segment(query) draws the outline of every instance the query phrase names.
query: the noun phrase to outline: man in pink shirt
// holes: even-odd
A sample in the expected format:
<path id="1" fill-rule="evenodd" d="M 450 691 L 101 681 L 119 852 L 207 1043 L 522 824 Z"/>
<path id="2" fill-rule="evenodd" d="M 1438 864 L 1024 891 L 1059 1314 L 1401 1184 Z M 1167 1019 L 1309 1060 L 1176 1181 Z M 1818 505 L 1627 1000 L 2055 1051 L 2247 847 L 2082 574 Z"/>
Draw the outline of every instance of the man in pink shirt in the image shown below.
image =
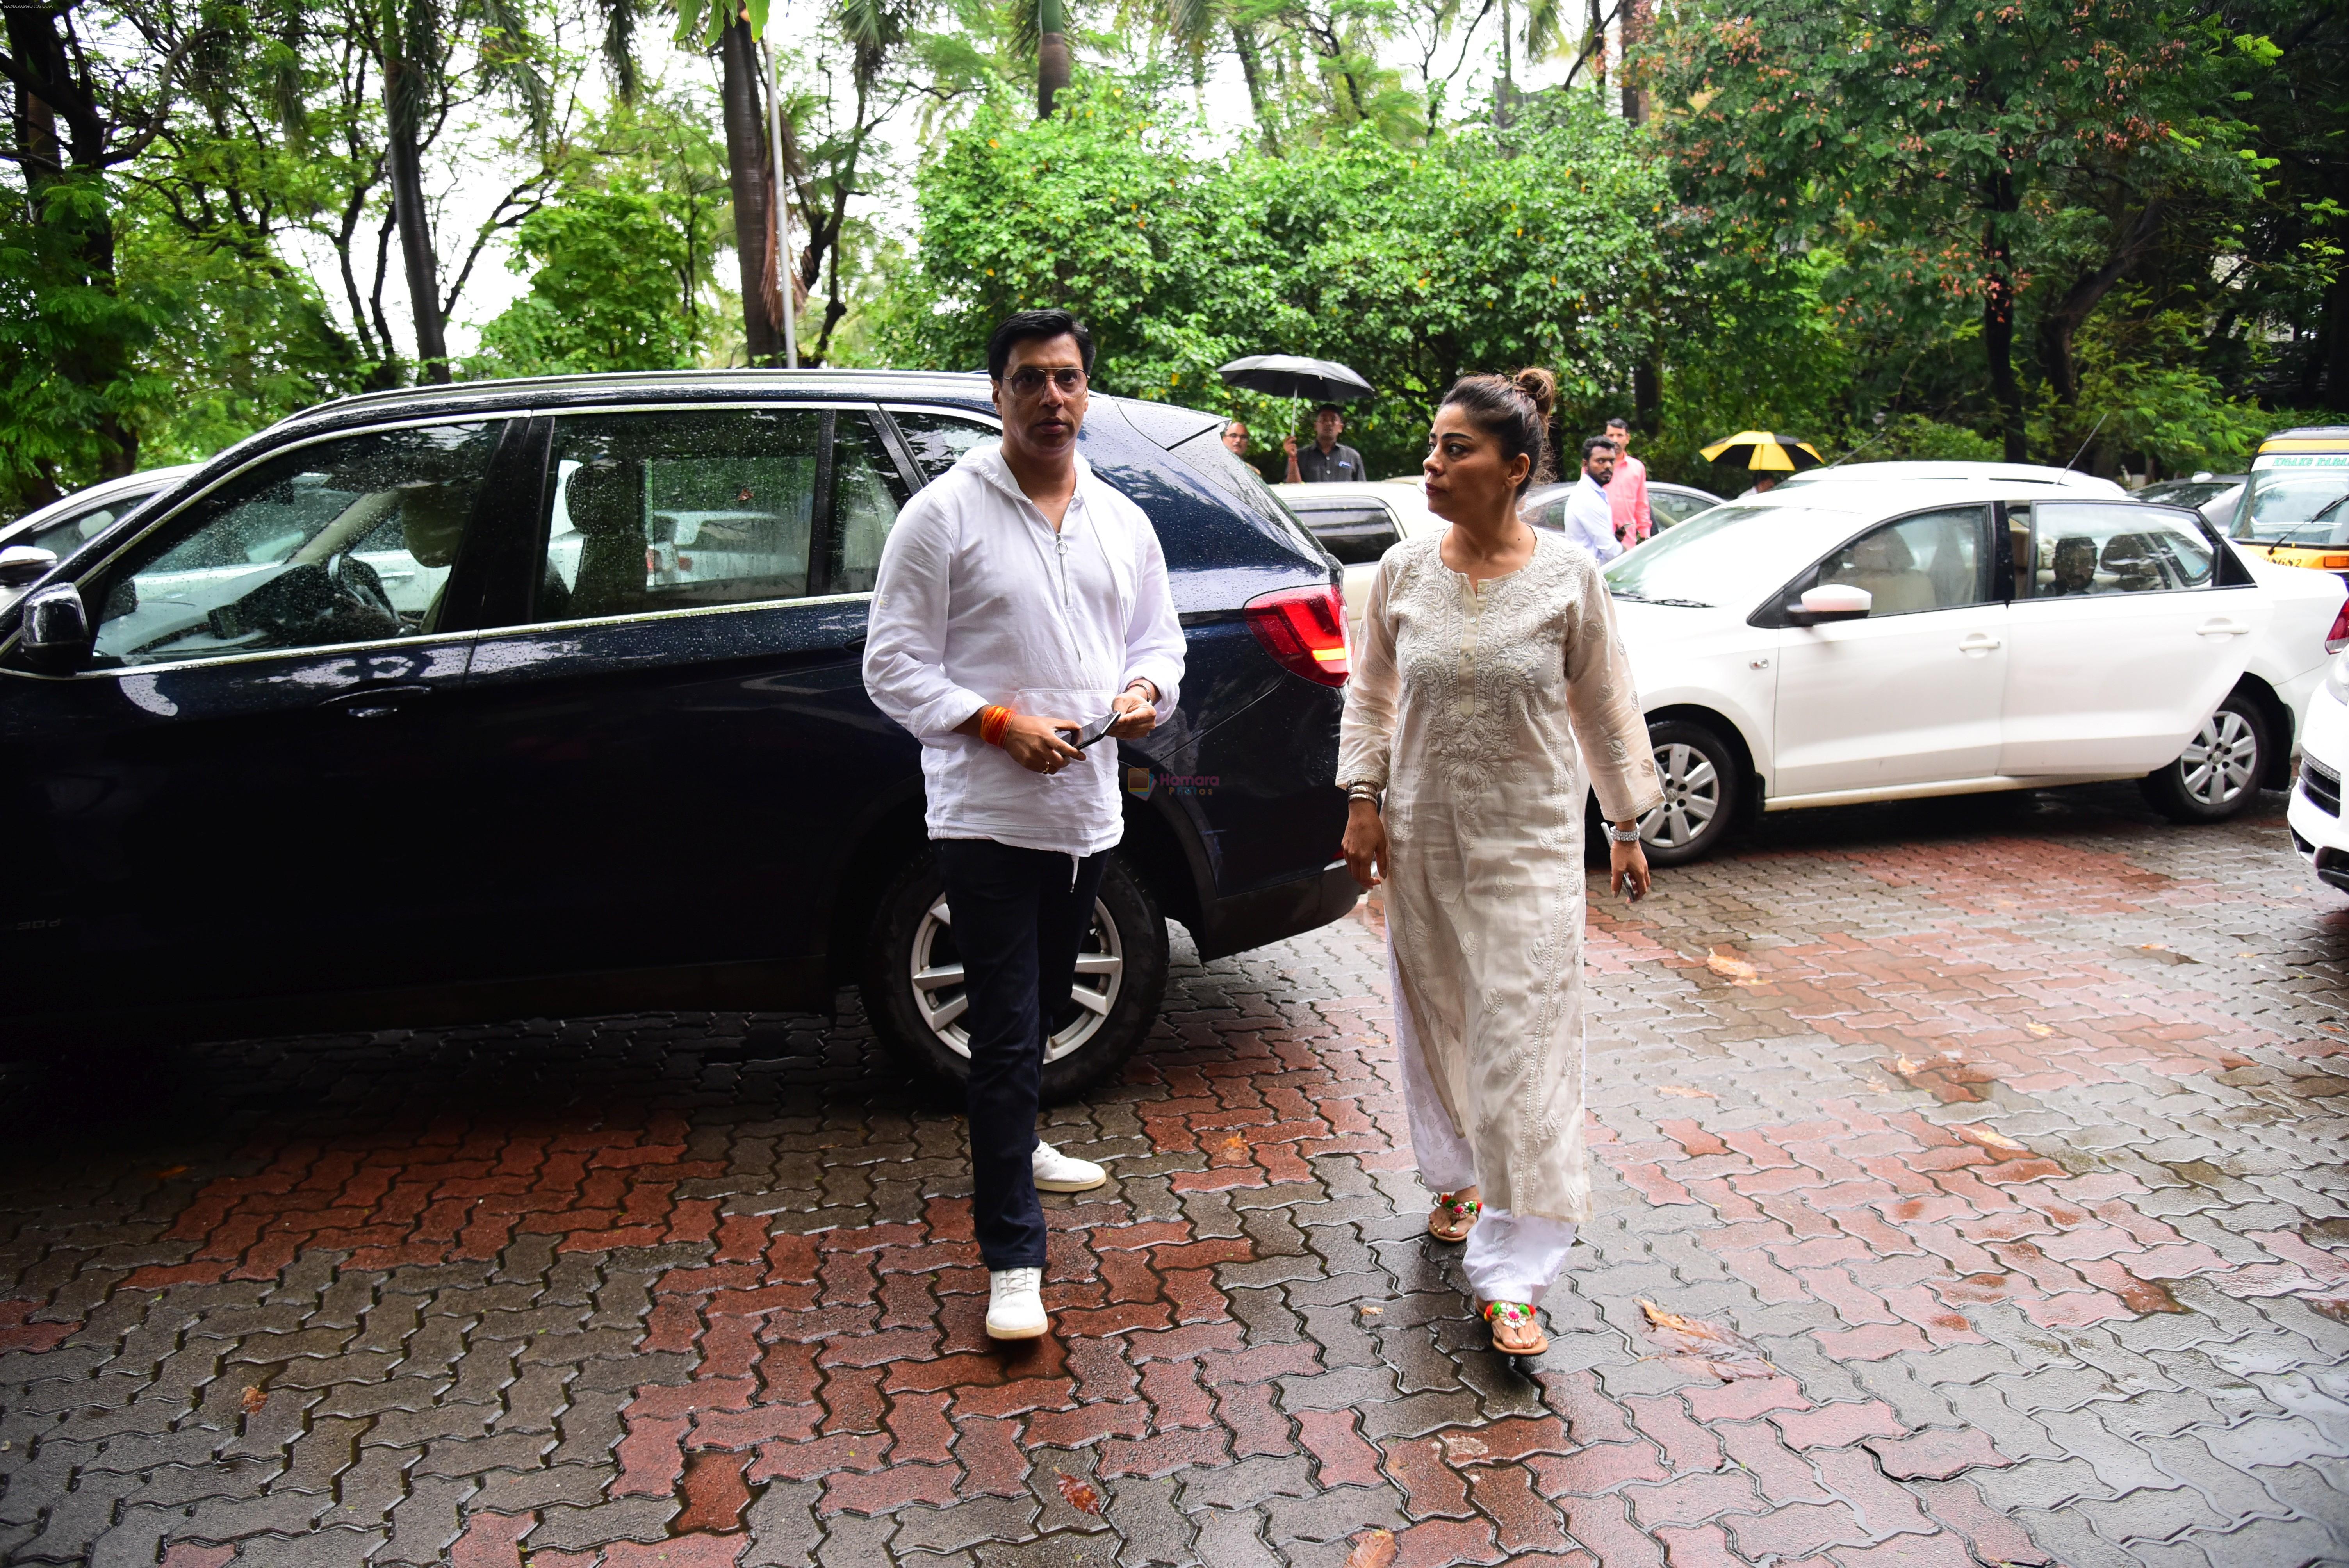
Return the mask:
<path id="1" fill-rule="evenodd" d="M 1650 537 L 1654 528 L 1648 500 L 1645 466 L 1628 452 L 1630 432 L 1627 420 L 1619 417 L 1608 420 L 1606 435 L 1617 450 L 1615 474 L 1608 488 L 1615 534 L 1627 550 Z"/>

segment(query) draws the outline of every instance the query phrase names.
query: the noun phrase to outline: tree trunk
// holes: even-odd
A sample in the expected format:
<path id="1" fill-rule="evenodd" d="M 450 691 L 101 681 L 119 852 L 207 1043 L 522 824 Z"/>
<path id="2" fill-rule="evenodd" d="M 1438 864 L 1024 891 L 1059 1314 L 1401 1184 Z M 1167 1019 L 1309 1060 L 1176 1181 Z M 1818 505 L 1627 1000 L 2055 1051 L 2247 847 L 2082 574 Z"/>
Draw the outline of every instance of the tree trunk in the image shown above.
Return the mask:
<path id="1" fill-rule="evenodd" d="M 1278 158 L 1280 150 L 1267 97 L 1257 41 L 1251 28 L 1236 20 L 1230 26 L 1235 50 L 1239 59 L 1266 153 Z"/>
<path id="2" fill-rule="evenodd" d="M 2080 378 L 2073 346 L 2078 330 L 2113 287 L 2127 276 L 2150 247 L 2158 232 L 2164 201 L 2158 196 L 2150 200 L 2126 225 L 2104 266 L 2075 282 L 2054 306 L 2047 311 L 2038 326 L 2038 356 L 2042 370 L 2060 403 L 2069 407 L 2076 403 Z"/>
<path id="3" fill-rule="evenodd" d="M 433 383 L 447 383 L 450 377 L 440 304 L 438 270 L 429 215 L 421 188 L 420 152 L 417 132 L 421 108 L 416 69 L 412 64 L 388 54 L 384 61 L 387 120 L 387 161 L 396 221 L 414 323 L 417 357 L 423 378 Z"/>
<path id="4" fill-rule="evenodd" d="M 1633 373 L 1634 418 L 1640 434 L 1651 437 L 1658 428 L 1661 400 L 1661 366 L 1653 358 L 1643 358 L 1634 363 Z"/>
<path id="5" fill-rule="evenodd" d="M 2023 422 L 2021 389 L 2013 369 L 2013 293 L 2011 255 L 1999 229 L 1995 212 L 1986 225 L 1983 244 L 1983 336 L 1991 389 L 2002 431 L 2004 460 L 2017 464 L 2028 461 L 2027 435 Z"/>
<path id="6" fill-rule="evenodd" d="M 55 236 L 55 254 L 68 258 L 72 283 L 102 295 L 109 306 L 102 319 L 60 335 L 54 370 L 85 394 L 103 394 L 130 375 L 130 345 L 125 333 L 137 329 L 119 315 L 111 201 L 103 189 L 105 131 L 93 103 L 75 78 L 55 11 L 30 5 L 6 7 L 6 33 L 10 51 L 27 77 L 57 89 L 54 98 L 20 89 L 15 94 L 16 146 L 47 162 L 21 165 L 26 182 L 27 226 Z M 136 471 L 140 447 L 139 432 L 112 409 L 93 414 L 89 427 L 101 441 L 98 478 L 112 478 Z M 53 464 L 44 463 L 17 480 L 21 498 L 36 504 L 58 493 Z M 60 193 L 63 187 L 84 183 L 94 187 L 95 201 Z M 68 134 L 57 133 L 59 114 L 67 121 Z"/>
<path id="7" fill-rule="evenodd" d="M 763 109 L 756 41 L 738 13 L 722 31 L 720 41 L 722 108 L 727 145 L 747 357 L 753 366 L 781 363 L 781 329 L 769 304 L 766 285 L 771 232 L 768 136 Z"/>
<path id="8" fill-rule="evenodd" d="M 1635 125 L 1643 123 L 1646 118 L 1645 94 L 1636 84 L 1633 64 L 1634 47 L 1644 39 L 1647 16 L 1647 0 L 1626 0 L 1620 10 L 1619 32 L 1621 61 L 1619 76 L 1621 93 L 1622 115 L 1626 121 Z"/>
<path id="9" fill-rule="evenodd" d="M 1038 119 L 1048 118 L 1053 113 L 1058 94 L 1070 85 L 1071 66 L 1065 29 L 1065 16 L 1060 0 L 1041 0 L 1039 10 Z"/>

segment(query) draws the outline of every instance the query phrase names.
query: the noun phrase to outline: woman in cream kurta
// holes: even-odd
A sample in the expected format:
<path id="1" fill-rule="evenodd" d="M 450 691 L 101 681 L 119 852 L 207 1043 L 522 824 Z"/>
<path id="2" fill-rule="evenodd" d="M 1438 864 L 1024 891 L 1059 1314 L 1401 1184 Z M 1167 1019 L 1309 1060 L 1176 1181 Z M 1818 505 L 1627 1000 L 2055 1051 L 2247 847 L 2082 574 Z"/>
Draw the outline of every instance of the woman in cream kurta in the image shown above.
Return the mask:
<path id="1" fill-rule="evenodd" d="M 1584 768 L 1609 820 L 1630 822 L 1661 799 L 1644 720 L 1605 583 L 1587 551 L 1506 514 L 1485 517 L 1464 460 L 1440 474 L 1441 452 L 1428 460 L 1430 503 L 1453 521 L 1454 570 L 1441 537 L 1406 541 L 1387 552 L 1369 599 L 1344 709 L 1339 779 L 1382 788 L 1383 866 L 1407 1111 L 1423 1178 L 1439 1191 L 1478 1186 L 1482 1203 L 1464 1263 L 1480 1298 L 1530 1306 L 1555 1278 L 1590 1202 L 1585 1137 L 1582 965 Z M 1433 444 L 1443 447 L 1446 425 L 1476 427 L 1446 406 Z M 1481 538 L 1486 558 L 1516 569 L 1477 579 Z M 1504 531 L 1531 537 L 1498 549 Z"/>

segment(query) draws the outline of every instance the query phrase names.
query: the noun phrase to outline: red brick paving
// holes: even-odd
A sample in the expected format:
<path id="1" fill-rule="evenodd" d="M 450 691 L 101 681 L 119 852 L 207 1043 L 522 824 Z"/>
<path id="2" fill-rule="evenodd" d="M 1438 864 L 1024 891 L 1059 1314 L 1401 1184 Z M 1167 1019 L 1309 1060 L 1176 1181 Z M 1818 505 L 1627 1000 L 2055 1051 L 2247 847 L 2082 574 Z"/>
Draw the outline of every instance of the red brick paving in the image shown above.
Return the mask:
<path id="1" fill-rule="evenodd" d="M 1403 1148 L 1374 916 L 1178 976 L 1163 1026 L 1123 1087 L 1052 1114 L 1062 1146 L 1113 1159 L 1108 1192 L 1050 1202 L 1052 1338 L 1019 1350 L 988 1343 L 956 1121 L 905 1094 L 854 1026 L 716 1016 L 221 1047 L 185 1058 L 180 1119 L 115 1126 L 99 1094 L 23 1169 L 0 1277 L 0 1560 L 218 1568 L 230 1562 L 437 1563 L 470 1568 L 1046 1563 L 1339 1564 L 1366 1527 L 1392 1531 L 1398 1564 L 2261 1563 L 2349 1558 L 2349 1181 L 2342 1171 L 2349 905 L 2302 881 L 2268 823 L 2190 833 L 2150 827 L 2092 792 L 1996 832 L 1901 842 L 1867 812 L 1774 823 L 1738 858 L 1667 873 L 1635 918 L 1594 899 L 1592 1105 L 1602 1207 L 1549 1309 L 1554 1348 L 1529 1379 L 1485 1350 Z M 1664 1356 L 1641 1332 L 1640 1298 L 1752 1336 L 1776 1374 L 1724 1382 Z M 0 1104 L 31 1150 L 77 1090 L 35 1078 Z"/>

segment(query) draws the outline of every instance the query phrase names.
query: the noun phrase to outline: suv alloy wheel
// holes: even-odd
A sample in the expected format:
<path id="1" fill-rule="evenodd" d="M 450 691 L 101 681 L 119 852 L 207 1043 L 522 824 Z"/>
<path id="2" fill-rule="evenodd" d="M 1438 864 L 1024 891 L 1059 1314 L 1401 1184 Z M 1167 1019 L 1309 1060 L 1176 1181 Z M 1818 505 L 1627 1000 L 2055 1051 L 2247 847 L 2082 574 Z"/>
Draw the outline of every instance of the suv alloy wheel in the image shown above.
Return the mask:
<path id="1" fill-rule="evenodd" d="M 1114 851 L 1104 871 L 1092 927 L 1081 949 L 1070 1000 L 1052 1022 L 1042 1076 L 1042 1097 L 1048 1103 L 1068 1099 L 1116 1077 L 1157 1016 L 1167 981 L 1169 944 L 1165 923 L 1154 898 Z M 861 985 L 867 1015 L 881 1037 L 903 1061 L 957 1099 L 968 1079 L 969 1060 L 960 965 L 935 858 L 926 850 L 895 878 L 874 914 Z"/>

